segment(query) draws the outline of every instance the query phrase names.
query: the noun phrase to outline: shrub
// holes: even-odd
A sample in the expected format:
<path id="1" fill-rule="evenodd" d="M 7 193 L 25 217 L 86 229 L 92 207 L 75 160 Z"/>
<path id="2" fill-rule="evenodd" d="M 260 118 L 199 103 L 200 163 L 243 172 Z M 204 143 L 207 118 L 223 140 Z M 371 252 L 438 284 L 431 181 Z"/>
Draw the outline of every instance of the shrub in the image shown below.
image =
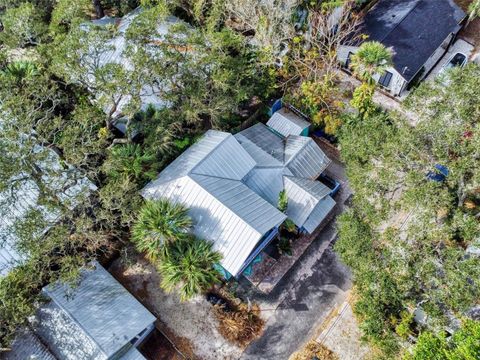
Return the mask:
<path id="1" fill-rule="evenodd" d="M 260 310 L 255 306 L 250 310 L 247 305 L 242 303 L 233 311 L 225 311 L 223 307 L 217 306 L 214 307 L 214 313 L 219 322 L 218 329 L 221 334 L 229 341 L 239 346 L 244 347 L 248 345 L 251 341 L 260 336 L 263 330 L 265 322 L 259 315 L 257 315 Z"/>

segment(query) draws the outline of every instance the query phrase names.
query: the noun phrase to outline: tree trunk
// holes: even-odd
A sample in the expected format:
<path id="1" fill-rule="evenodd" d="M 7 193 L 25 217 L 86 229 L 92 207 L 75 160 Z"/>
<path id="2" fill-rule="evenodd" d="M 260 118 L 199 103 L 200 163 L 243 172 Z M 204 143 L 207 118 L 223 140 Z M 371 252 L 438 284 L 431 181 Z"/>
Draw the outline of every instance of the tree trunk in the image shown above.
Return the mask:
<path id="1" fill-rule="evenodd" d="M 103 18 L 105 15 L 103 7 L 100 0 L 93 0 L 93 4 L 97 18 Z"/>

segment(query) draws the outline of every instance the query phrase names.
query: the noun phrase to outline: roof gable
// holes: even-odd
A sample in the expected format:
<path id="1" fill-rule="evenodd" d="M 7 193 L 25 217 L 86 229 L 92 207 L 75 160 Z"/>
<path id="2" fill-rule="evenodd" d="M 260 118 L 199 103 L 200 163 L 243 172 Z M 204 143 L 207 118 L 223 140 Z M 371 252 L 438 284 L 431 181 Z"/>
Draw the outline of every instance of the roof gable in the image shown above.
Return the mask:
<path id="1" fill-rule="evenodd" d="M 359 31 L 369 36 L 369 40 L 379 41 L 387 47 L 393 48 L 394 53 L 393 60 L 395 69 L 408 81 L 412 79 L 435 51 L 439 48 L 449 34 L 458 32 L 460 28 L 459 23 L 465 18 L 465 13 L 457 6 L 453 0 L 379 0 L 365 16 Z"/>
<path id="2" fill-rule="evenodd" d="M 284 137 L 291 135 L 301 135 L 303 131 L 311 125 L 309 122 L 303 119 L 285 107 L 275 112 L 268 121 L 266 125 L 274 130 Z"/>
<path id="3" fill-rule="evenodd" d="M 192 173 L 202 175 L 207 175 L 229 179 L 240 180 L 254 167 L 256 163 L 248 153 L 238 142 L 232 135 L 228 134 L 228 136 L 211 151 L 207 156 L 192 169 Z"/>
<path id="4" fill-rule="evenodd" d="M 315 142 L 313 139 L 305 137 L 292 135 L 286 138 L 286 147 L 285 154 L 287 167 L 294 176 L 315 180 L 326 168 L 330 164 L 330 160 Z"/>
<path id="5" fill-rule="evenodd" d="M 284 159 L 284 144 L 283 139 L 276 134 L 265 125 L 262 123 L 258 123 L 240 132 L 239 134 L 247 139 L 252 143 L 269 155 L 271 156 L 281 163 L 283 163 Z"/>
<path id="6" fill-rule="evenodd" d="M 60 283 L 52 284 L 44 288 L 44 293 L 51 299 L 55 305 L 61 308 L 73 321 L 98 347 L 108 357 L 112 356 L 137 335 L 155 321 L 155 317 L 101 266 L 97 263 L 93 263 L 93 268 L 82 270 L 81 279 L 78 287 L 72 288 L 68 285 Z"/>
<path id="7" fill-rule="evenodd" d="M 188 148 L 164 169 L 154 181 L 150 183 L 146 188 L 170 181 L 177 178 L 180 178 L 188 174 L 208 156 L 213 152 L 215 148 L 221 144 L 230 134 L 218 131 L 209 130 L 195 143 Z"/>
<path id="8" fill-rule="evenodd" d="M 319 182 L 290 176 L 285 176 L 284 179 L 285 185 L 285 189 L 288 199 L 288 204 L 286 214 L 298 227 L 302 227 L 314 209 L 323 198 L 327 196 L 330 191 L 326 186 Z"/>
<path id="9" fill-rule="evenodd" d="M 191 174 L 191 175 L 152 187 L 143 190 L 143 196 L 152 199 L 166 198 L 171 201 L 181 203 L 189 208 L 189 214 L 195 222 L 194 231 L 196 236 L 212 241 L 214 245 L 214 249 L 222 253 L 223 257 L 221 261 L 222 266 L 233 275 L 237 275 L 249 255 L 265 232 L 285 221 L 286 216 L 280 212 L 241 182 L 239 181 L 201 175 Z"/>

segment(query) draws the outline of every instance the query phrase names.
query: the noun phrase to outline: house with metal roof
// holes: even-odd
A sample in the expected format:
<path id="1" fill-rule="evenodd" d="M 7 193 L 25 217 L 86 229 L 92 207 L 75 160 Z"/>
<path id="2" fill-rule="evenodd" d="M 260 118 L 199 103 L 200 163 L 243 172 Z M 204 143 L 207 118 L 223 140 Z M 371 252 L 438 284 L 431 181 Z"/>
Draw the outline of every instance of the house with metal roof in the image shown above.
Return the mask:
<path id="1" fill-rule="evenodd" d="M 278 233 L 278 228 L 287 218 L 291 219 L 300 230 L 312 233 L 336 204 L 329 194 L 330 190 L 316 179 L 331 162 L 312 138 L 296 135 L 281 136 L 278 132 L 263 124 L 259 123 L 234 135 L 225 132 L 210 130 L 196 143 L 189 148 L 159 174 L 158 178 L 149 183 L 142 191 L 142 196 L 148 199 L 165 199 L 183 204 L 189 208 L 189 213 L 194 222 L 194 232 L 196 236 L 212 241 L 215 249 L 223 255 L 221 266 L 231 275 L 238 276 Z M 285 215 L 277 209 L 279 194 L 285 189 L 288 199 L 288 207 Z"/>
<path id="2" fill-rule="evenodd" d="M 127 54 L 128 50 L 128 31 L 131 25 L 142 11 L 141 7 L 138 8 L 126 15 L 120 18 L 114 18 L 109 16 L 86 23 L 82 24 L 82 29 L 87 32 L 94 26 L 102 28 L 115 28 L 114 36 L 107 40 L 106 44 L 102 44 L 100 49 L 93 46 L 88 53 L 82 56 L 82 65 L 89 70 L 87 74 L 87 82 L 91 88 L 95 88 L 95 71 L 111 64 L 121 65 L 127 71 L 136 71 Z M 140 110 L 145 110 L 150 106 L 157 108 L 164 108 L 167 104 L 160 96 L 161 90 L 158 84 L 150 84 L 145 81 L 139 92 Z M 125 93 L 119 93 L 116 97 L 118 100 L 114 107 L 104 107 L 105 113 L 112 114 L 113 118 L 117 118 L 114 126 L 123 133 L 127 131 L 126 126 L 128 119 L 124 117 L 123 111 L 132 100 L 131 90 L 126 89 Z M 160 42 L 169 31 L 170 27 L 181 22 L 181 20 L 173 16 L 168 16 L 156 26 L 155 40 Z M 156 46 L 153 40 L 150 44 L 144 44 L 144 47 L 148 50 Z M 102 93 L 96 93 L 97 100 L 102 97 Z M 78 75 L 72 74 L 73 78 Z"/>
<path id="3" fill-rule="evenodd" d="M 95 262 L 88 267 L 82 270 L 78 286 L 74 287 L 61 283 L 50 284 L 42 290 L 47 302 L 39 308 L 34 318 L 31 322 L 31 330 L 20 332 L 12 345 L 12 351 L 6 353 L 6 359 L 33 359 L 100 360 L 114 359 L 125 360 L 145 360 L 143 356 L 136 348 L 153 329 L 156 318 L 99 264 Z"/>
<path id="4" fill-rule="evenodd" d="M 35 212 L 37 217 L 41 217 L 45 226 L 38 229 L 36 233 L 30 233 L 40 239 L 50 227 L 58 221 L 61 214 L 57 209 L 44 203 L 41 197 L 41 192 L 38 185 L 26 175 L 24 179 L 19 176 L 11 180 L 12 188 L 3 189 L 0 193 L 0 277 L 4 276 L 14 267 L 27 258 L 28 254 L 18 248 L 19 232 L 19 225 Z M 63 163 L 60 158 L 53 150 L 39 147 L 38 151 L 46 151 L 46 157 L 37 165 L 38 171 L 43 174 L 43 179 L 56 194 L 62 205 L 73 210 L 78 204 L 79 199 L 89 193 L 96 190 L 96 186 L 70 165 Z"/>
<path id="5" fill-rule="evenodd" d="M 358 30 L 361 34 L 366 35 L 358 44 L 340 46 L 338 50 L 338 59 L 347 67 L 349 66 L 350 56 L 356 52 L 362 41 L 377 41 L 393 51 L 393 65 L 382 75 L 377 75 L 376 80 L 381 87 L 395 96 L 400 95 L 412 85 L 424 79 L 445 54 L 461 29 L 466 15 L 454 0 L 378 0 L 370 10 L 366 13 Z"/>

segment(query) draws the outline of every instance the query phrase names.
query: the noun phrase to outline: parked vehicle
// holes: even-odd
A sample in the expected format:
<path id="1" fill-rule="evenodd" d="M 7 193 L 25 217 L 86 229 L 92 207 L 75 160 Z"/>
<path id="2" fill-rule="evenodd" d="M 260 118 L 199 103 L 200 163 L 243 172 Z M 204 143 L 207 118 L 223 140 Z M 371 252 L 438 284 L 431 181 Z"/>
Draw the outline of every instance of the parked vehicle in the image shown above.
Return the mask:
<path id="1" fill-rule="evenodd" d="M 464 53 L 457 52 L 450 58 L 448 62 L 444 65 L 440 71 L 440 75 L 441 74 L 450 69 L 456 67 L 464 67 L 467 62 L 467 57 Z"/>

